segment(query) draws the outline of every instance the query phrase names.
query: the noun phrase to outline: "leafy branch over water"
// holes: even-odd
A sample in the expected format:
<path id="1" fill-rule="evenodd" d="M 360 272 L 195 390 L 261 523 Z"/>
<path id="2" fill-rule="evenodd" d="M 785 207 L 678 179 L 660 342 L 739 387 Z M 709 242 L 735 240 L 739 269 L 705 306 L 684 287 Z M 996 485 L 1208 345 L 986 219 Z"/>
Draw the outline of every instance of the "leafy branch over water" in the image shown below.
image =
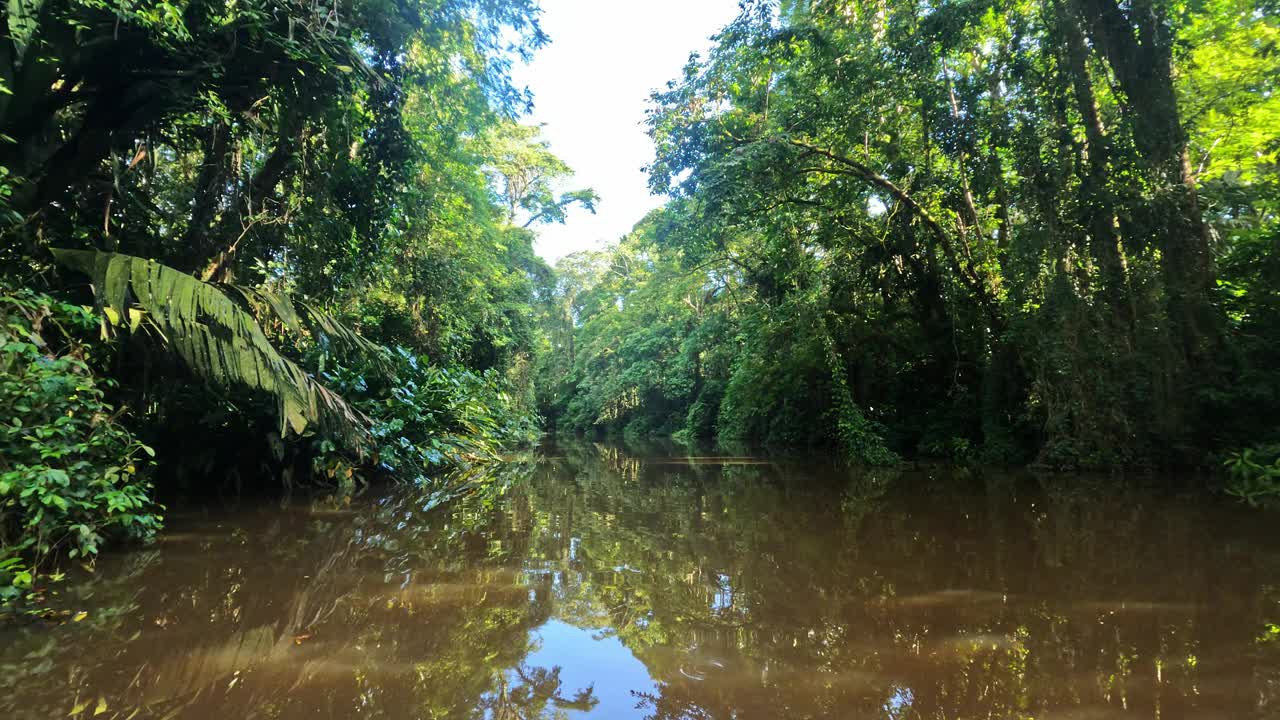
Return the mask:
<path id="1" fill-rule="evenodd" d="M 291 432 L 302 435 L 310 424 L 326 423 L 331 434 L 349 437 L 357 446 L 369 420 L 273 347 L 253 316 L 215 286 L 156 262 L 121 254 L 52 249 L 56 261 L 89 275 L 109 323 L 136 333 L 146 324 L 170 350 L 177 353 L 191 370 L 209 382 L 268 393 L 277 399 L 281 436 Z M 253 296 L 265 298 L 288 329 L 301 333 L 296 312 L 285 297 L 256 292 Z M 326 318 L 323 322 L 340 337 L 359 338 Z M 138 307 L 126 301 L 131 295 Z"/>

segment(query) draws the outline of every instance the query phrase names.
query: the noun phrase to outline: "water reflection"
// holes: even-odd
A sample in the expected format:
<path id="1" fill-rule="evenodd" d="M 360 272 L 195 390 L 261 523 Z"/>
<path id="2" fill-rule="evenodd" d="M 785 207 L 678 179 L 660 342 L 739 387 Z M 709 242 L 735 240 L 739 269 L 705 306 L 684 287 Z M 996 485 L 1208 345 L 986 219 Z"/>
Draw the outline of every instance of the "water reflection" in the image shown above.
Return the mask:
<path id="1" fill-rule="evenodd" d="M 884 473 L 735 456 L 684 458 L 665 453 L 645 459 L 605 446 L 579 444 L 506 468 L 487 490 L 447 506 L 406 491 L 371 497 L 193 514 L 171 520 L 172 533 L 151 549 L 104 558 L 94 581 L 63 585 L 60 602 L 89 616 L 60 628 L 0 630 L 0 716 L 11 718 L 92 717 L 147 718 L 665 718 L 1265 718 L 1280 714 L 1280 626 L 1280 559 L 1280 545 L 1267 517 L 1188 497 L 1170 497 L 1077 478 L 960 477 L 937 471 Z"/>

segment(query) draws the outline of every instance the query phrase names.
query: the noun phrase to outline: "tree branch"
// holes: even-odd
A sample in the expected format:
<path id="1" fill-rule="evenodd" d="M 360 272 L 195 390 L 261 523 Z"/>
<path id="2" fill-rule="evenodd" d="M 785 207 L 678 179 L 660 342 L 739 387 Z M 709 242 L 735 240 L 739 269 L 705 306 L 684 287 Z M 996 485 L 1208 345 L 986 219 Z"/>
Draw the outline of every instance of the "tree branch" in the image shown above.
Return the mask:
<path id="1" fill-rule="evenodd" d="M 987 286 L 972 268 L 967 268 L 960 262 L 953 238 L 932 214 L 908 193 L 886 177 L 875 172 L 861 162 L 800 140 L 791 139 L 786 141 L 792 146 L 811 154 L 825 158 L 841 166 L 845 171 L 827 169 L 827 172 L 854 176 L 888 193 L 899 203 L 919 219 L 937 240 L 954 272 L 974 295 L 989 317 L 995 330 L 1003 330 L 1005 323 L 1001 312 Z"/>

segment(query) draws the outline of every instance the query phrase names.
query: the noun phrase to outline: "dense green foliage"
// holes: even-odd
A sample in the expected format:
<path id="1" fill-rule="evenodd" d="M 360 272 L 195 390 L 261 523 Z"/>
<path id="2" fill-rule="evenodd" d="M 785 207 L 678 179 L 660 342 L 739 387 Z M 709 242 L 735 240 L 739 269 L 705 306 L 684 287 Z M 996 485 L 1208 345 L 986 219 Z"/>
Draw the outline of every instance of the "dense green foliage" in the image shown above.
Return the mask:
<path id="1" fill-rule="evenodd" d="M 86 351 L 75 339 L 77 333 L 97 324 L 87 310 L 26 291 L 0 296 L 0 405 L 10 413 L 0 424 L 0 601 L 9 600 L 31 586 L 42 560 L 58 552 L 72 558 L 95 554 L 106 535 L 148 536 L 161 521 L 149 496 L 150 484 L 139 469 L 154 453 L 120 423 L 116 412 L 103 400 L 106 381 L 95 378 L 81 355 Z"/>
<path id="2" fill-rule="evenodd" d="M 1224 463 L 1227 469 L 1229 478 L 1225 492 L 1252 505 L 1274 505 L 1280 498 L 1280 444 L 1248 448 L 1231 454 Z"/>
<path id="3" fill-rule="evenodd" d="M 4 444 L 0 553 L 7 582 L 44 559 L 93 553 L 106 533 L 149 530 L 159 522 L 149 493 L 212 492 L 255 484 L 352 484 L 381 475 L 428 484 L 445 467 L 494 459 L 502 449 L 537 437 L 531 370 L 541 341 L 535 302 L 552 273 L 531 249 L 538 223 L 563 222 L 570 205 L 595 206 L 592 190 L 561 191 L 570 173 L 533 128 L 518 123 L 531 98 L 508 79 L 509 66 L 546 42 L 533 0 L 343 0 L 319 5 L 298 0 L 141 0 L 37 0 L 8 3 L 0 44 L 0 276 L 5 277 Z M 55 317 L 75 338 L 46 339 Z M 156 467 L 149 475 L 140 454 L 153 448 Z"/>
<path id="4" fill-rule="evenodd" d="M 1280 62 L 1280 15 L 1270 1 L 986 0 L 944 3 L 757 0 L 719 34 L 709 57 L 692 59 L 682 77 L 654 96 L 648 125 L 657 149 L 650 182 L 669 201 L 615 248 L 565 259 L 546 327 L 561 361 L 544 363 L 546 375 L 561 390 L 542 404 L 561 428 L 580 432 L 653 431 L 771 443 L 842 446 L 858 460 L 886 463 L 893 452 L 974 461 L 1038 462 L 1055 467 L 1200 464 L 1229 448 L 1275 441 L 1280 413 Z"/>
<path id="5" fill-rule="evenodd" d="M 939 3 L 748 0 L 709 53 L 653 97 L 651 187 L 668 200 L 614 247 L 565 257 L 554 271 L 533 254 L 536 227 L 598 202 L 591 189 L 563 191 L 571 171 L 521 117 L 532 99 L 509 81 L 510 65 L 545 43 L 534 0 L 190 0 L 18 0 L 8 3 L 0 40 L 0 257 L 4 314 L 0 586 L 8 593 L 48 557 L 92 554 L 107 535 L 147 534 L 159 521 L 146 468 L 154 451 L 158 491 L 215 491 L 253 479 L 354 484 L 381 475 L 427 483 L 441 468 L 483 461 L 536 436 L 539 414 L 560 430 L 836 448 L 865 464 L 891 464 L 904 455 L 1077 467 L 1227 463 L 1235 493 L 1253 502 L 1270 495 L 1280 397 L 1280 16 L 1271 0 L 981 0 Z"/>
<path id="6" fill-rule="evenodd" d="M 463 368 L 438 368 L 402 348 L 394 358 L 394 367 L 355 368 L 343 366 L 329 368 L 325 374 L 330 383 L 369 418 L 369 443 L 380 469 L 402 479 L 426 482 L 436 469 L 496 458 L 502 448 L 526 443 L 538 435 L 535 415 L 522 398 L 515 394 L 511 382 L 492 368 L 480 373 Z M 331 443 L 322 448 L 326 453 L 334 449 Z"/>

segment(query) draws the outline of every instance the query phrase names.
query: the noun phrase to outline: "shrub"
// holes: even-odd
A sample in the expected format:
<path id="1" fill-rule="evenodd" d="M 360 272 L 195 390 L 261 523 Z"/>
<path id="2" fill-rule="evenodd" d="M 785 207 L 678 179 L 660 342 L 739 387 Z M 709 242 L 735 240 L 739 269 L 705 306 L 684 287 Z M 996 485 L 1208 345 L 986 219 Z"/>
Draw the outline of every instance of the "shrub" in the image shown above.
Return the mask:
<path id="1" fill-rule="evenodd" d="M 434 367 L 402 348 L 390 360 L 392 367 L 331 365 L 325 374 L 326 382 L 344 394 L 371 419 L 372 452 L 380 468 L 397 479 L 422 483 L 442 468 L 463 466 L 493 459 L 501 449 L 534 441 L 538 437 L 537 418 L 511 390 L 509 382 L 494 369 L 480 374 L 466 369 Z M 335 451 L 331 443 L 321 448 L 320 458 L 326 473 L 336 467 L 344 475 L 344 466 L 329 459 Z"/>
<path id="2" fill-rule="evenodd" d="M 93 556 L 108 536 L 146 536 L 158 528 L 162 520 L 149 496 L 150 485 L 141 469 L 152 452 L 119 423 L 119 413 L 103 400 L 105 381 L 95 378 L 69 333 L 94 327 L 97 321 L 87 310 L 26 290 L 0 293 L 0 406 L 8 409 L 7 417 L 0 418 L 0 600 L 10 601 L 24 593 L 51 559 Z"/>

